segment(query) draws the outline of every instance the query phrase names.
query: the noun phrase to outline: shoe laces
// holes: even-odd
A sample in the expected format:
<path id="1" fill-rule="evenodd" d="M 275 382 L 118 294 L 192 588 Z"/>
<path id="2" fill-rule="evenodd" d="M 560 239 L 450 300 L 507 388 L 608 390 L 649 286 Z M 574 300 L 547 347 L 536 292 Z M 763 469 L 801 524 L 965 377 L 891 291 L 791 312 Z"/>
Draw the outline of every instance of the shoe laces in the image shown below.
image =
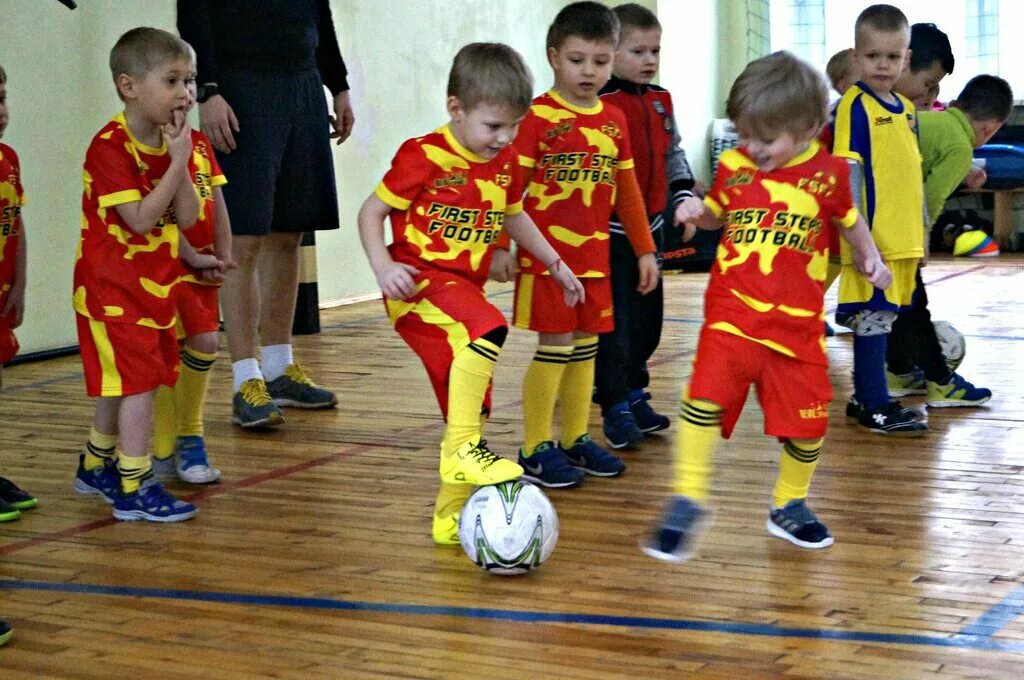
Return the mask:
<path id="1" fill-rule="evenodd" d="M 266 406 L 273 403 L 264 380 L 253 378 L 243 382 L 240 388 L 240 392 L 244 401 L 255 406 Z"/>
<path id="2" fill-rule="evenodd" d="M 317 387 L 317 385 L 311 378 L 309 373 L 304 367 L 297 363 L 293 363 L 286 368 L 284 374 L 296 382 L 311 387 Z"/>
<path id="3" fill-rule="evenodd" d="M 481 439 L 478 443 L 473 446 L 466 454 L 474 459 L 480 464 L 481 468 L 486 469 L 498 461 L 499 457 L 487 447 L 487 443 L 485 439 Z"/>

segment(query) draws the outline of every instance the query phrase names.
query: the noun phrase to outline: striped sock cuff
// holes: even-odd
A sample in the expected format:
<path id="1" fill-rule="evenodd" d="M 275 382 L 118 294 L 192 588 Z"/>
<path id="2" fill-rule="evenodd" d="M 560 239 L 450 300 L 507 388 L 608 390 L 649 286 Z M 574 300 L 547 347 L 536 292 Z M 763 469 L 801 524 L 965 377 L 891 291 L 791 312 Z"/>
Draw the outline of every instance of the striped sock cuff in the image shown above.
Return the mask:
<path id="1" fill-rule="evenodd" d="M 96 445 L 91 441 L 87 441 L 85 448 L 85 452 L 89 455 L 104 459 L 113 459 L 115 452 L 115 448 L 114 446 L 107 448 L 102 448 Z"/>
<path id="2" fill-rule="evenodd" d="M 563 351 L 552 351 L 556 348 L 551 347 L 538 347 L 533 358 L 535 362 L 558 364 L 567 364 L 572 356 L 572 352 L 570 348 L 557 348 Z M 570 349 L 570 351 L 565 351 L 565 349 Z"/>
<path id="3" fill-rule="evenodd" d="M 811 448 L 803 448 L 796 445 L 788 439 L 784 444 L 784 452 L 795 460 L 802 463 L 814 463 L 819 457 L 822 446 L 822 440 L 820 440 Z"/>
<path id="4" fill-rule="evenodd" d="M 482 338 L 468 344 L 468 348 L 480 356 L 492 362 L 496 362 L 500 353 L 501 348 L 488 340 Z"/>
<path id="5" fill-rule="evenodd" d="M 210 355 L 196 351 L 186 347 L 181 350 L 179 354 L 181 363 L 192 370 L 199 372 L 210 371 L 215 361 L 216 355 Z"/>
<path id="6" fill-rule="evenodd" d="M 598 340 L 595 338 L 588 338 L 587 340 L 574 344 L 573 351 L 570 358 L 570 362 L 577 362 L 588 361 L 596 358 L 598 351 Z"/>
<path id="7" fill-rule="evenodd" d="M 680 418 L 687 423 L 700 427 L 720 427 L 722 422 L 722 409 L 708 402 L 683 400 L 680 411 Z"/>

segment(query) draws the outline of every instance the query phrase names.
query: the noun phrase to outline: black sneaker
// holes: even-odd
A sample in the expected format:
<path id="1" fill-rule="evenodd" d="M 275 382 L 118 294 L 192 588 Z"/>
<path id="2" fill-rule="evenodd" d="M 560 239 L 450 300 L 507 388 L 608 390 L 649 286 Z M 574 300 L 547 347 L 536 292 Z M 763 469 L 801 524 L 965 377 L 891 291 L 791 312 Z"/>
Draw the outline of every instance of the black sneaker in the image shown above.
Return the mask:
<path id="1" fill-rule="evenodd" d="M 693 555 L 695 548 L 695 537 L 705 522 L 707 513 L 702 507 L 688 497 L 675 495 L 667 504 L 660 523 L 649 536 L 640 542 L 640 548 L 645 554 L 664 561 L 681 562 L 688 560 Z"/>
<path id="2" fill-rule="evenodd" d="M 869 409 L 861 407 L 857 420 L 859 427 L 875 433 L 891 436 L 910 437 L 918 437 L 924 435 L 929 429 L 928 424 L 919 420 L 913 415 L 915 412 L 902 406 L 895 400 L 877 409 Z"/>
<path id="3" fill-rule="evenodd" d="M 806 504 L 805 499 L 791 500 L 783 508 L 776 508 L 772 510 L 766 525 L 768 532 L 775 536 L 788 541 L 800 547 L 811 549 L 820 549 L 832 545 L 834 541 L 826 526 L 818 520 L 815 514 Z"/>
<path id="4" fill-rule="evenodd" d="M 927 414 L 919 410 L 904 406 L 897 399 L 892 402 L 897 407 L 904 416 L 927 423 Z M 858 422 L 862 408 L 855 398 L 851 397 L 846 406 L 846 417 L 849 423 L 855 424 Z"/>
<path id="5" fill-rule="evenodd" d="M 14 521 L 21 517 L 21 511 L 16 508 L 12 505 L 0 499 L 0 522 Z"/>
<path id="6" fill-rule="evenodd" d="M 4 502 L 20 511 L 35 508 L 38 504 L 38 500 L 31 494 L 23 490 L 6 478 L 0 477 L 0 501 Z"/>
<path id="7" fill-rule="evenodd" d="M 6 621 L 0 620 L 0 646 L 2 646 L 8 642 L 13 635 L 13 631 Z"/>

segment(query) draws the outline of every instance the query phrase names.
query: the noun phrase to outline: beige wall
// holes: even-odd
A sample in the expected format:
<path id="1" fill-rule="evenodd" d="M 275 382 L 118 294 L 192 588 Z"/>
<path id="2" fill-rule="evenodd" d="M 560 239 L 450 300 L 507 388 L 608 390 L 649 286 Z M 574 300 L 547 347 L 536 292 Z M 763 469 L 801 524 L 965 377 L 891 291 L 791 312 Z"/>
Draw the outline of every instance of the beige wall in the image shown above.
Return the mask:
<path id="1" fill-rule="evenodd" d="M 7 70 L 11 121 L 4 139 L 21 155 L 29 203 L 24 213 L 29 239 L 28 315 L 19 335 L 25 352 L 75 344 L 73 314 L 70 305 L 71 273 L 80 219 L 81 165 L 88 140 L 120 108 L 105 64 L 109 48 L 124 30 L 144 24 L 174 30 L 174 3 L 169 0 L 86 0 L 72 13 L 53 0 L 4 0 L 4 15 L 0 27 L 0 61 Z M 546 26 L 566 0 L 474 0 L 457 5 L 427 0 L 331 0 L 335 23 L 350 72 L 357 123 L 352 139 L 336 151 L 342 230 L 319 236 L 318 256 L 321 300 L 339 300 L 373 292 L 377 287 L 362 255 L 354 223 L 358 206 L 383 174 L 400 141 L 444 123 L 444 89 L 451 58 L 461 44 L 477 40 L 502 40 L 522 51 L 534 73 L 539 92 L 551 83 L 544 52 Z M 665 53 L 661 82 L 673 90 L 685 144 L 699 173 L 706 177 L 706 130 L 722 96 L 717 83 L 719 7 L 731 0 L 689 0 L 661 3 Z M 657 0 L 642 3 L 655 10 Z"/>

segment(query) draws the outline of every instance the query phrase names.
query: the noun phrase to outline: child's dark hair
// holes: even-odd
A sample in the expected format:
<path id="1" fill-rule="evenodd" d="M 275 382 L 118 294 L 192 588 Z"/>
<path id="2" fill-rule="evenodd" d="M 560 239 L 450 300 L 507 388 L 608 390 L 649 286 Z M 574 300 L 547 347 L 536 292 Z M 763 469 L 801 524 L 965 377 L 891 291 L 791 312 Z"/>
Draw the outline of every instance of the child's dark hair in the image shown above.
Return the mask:
<path id="1" fill-rule="evenodd" d="M 140 77 L 169 61 L 179 59 L 195 62 L 195 55 L 190 45 L 179 37 L 164 30 L 147 27 L 139 27 L 128 31 L 119 38 L 110 52 L 109 63 L 111 74 L 116 86 L 119 75 L 125 74 L 135 77 Z"/>
<path id="2" fill-rule="evenodd" d="M 973 78 L 967 83 L 955 102 L 956 106 L 973 119 L 980 121 L 1006 121 L 1012 112 L 1014 103 L 1012 89 L 1006 80 L 994 75 L 983 74 Z"/>
<path id="3" fill-rule="evenodd" d="M 822 75 L 813 67 L 786 51 L 780 51 L 750 62 L 733 84 L 727 102 L 726 111 L 729 118 L 738 126 L 746 127 L 756 134 L 768 138 L 784 132 L 797 136 L 817 132 L 826 122 L 828 114 L 828 91 Z"/>
<path id="4" fill-rule="evenodd" d="M 628 3 L 614 7 L 613 11 L 619 20 L 622 34 L 631 29 L 639 30 L 662 29 L 661 25 L 656 15 L 651 11 L 642 5 L 635 3 Z"/>
<path id="5" fill-rule="evenodd" d="M 598 2 L 583 1 L 573 3 L 563 8 L 556 16 L 548 31 L 546 47 L 559 49 L 569 37 L 577 37 L 590 42 L 608 41 L 617 45 L 619 37 L 620 27 L 618 18 L 614 12 L 606 6 Z"/>
<path id="6" fill-rule="evenodd" d="M 938 61 L 946 74 L 952 74 L 954 70 L 955 60 L 947 34 L 942 31 L 933 23 L 918 23 L 911 26 L 910 47 L 911 51 L 910 68 L 912 72 L 918 72 L 929 68 Z"/>
<path id="7" fill-rule="evenodd" d="M 7 77 L 6 72 L 3 68 L 1 64 L 0 66 L 0 84 L 6 84 L 7 80 Z"/>
<path id="8" fill-rule="evenodd" d="M 507 45 L 499 43 L 472 43 L 461 48 L 454 58 L 448 81 L 447 95 L 457 97 L 465 109 L 470 110 L 481 104 L 493 104 L 507 107 L 518 116 L 526 113 L 530 107 L 533 95 L 533 80 L 529 70 L 520 54 Z"/>
<path id="9" fill-rule="evenodd" d="M 855 24 L 855 46 L 859 45 L 862 38 L 862 32 L 868 29 L 888 33 L 908 29 L 909 23 L 904 13 L 898 8 L 892 5 L 884 4 L 877 4 L 868 7 L 860 13 Z"/>

